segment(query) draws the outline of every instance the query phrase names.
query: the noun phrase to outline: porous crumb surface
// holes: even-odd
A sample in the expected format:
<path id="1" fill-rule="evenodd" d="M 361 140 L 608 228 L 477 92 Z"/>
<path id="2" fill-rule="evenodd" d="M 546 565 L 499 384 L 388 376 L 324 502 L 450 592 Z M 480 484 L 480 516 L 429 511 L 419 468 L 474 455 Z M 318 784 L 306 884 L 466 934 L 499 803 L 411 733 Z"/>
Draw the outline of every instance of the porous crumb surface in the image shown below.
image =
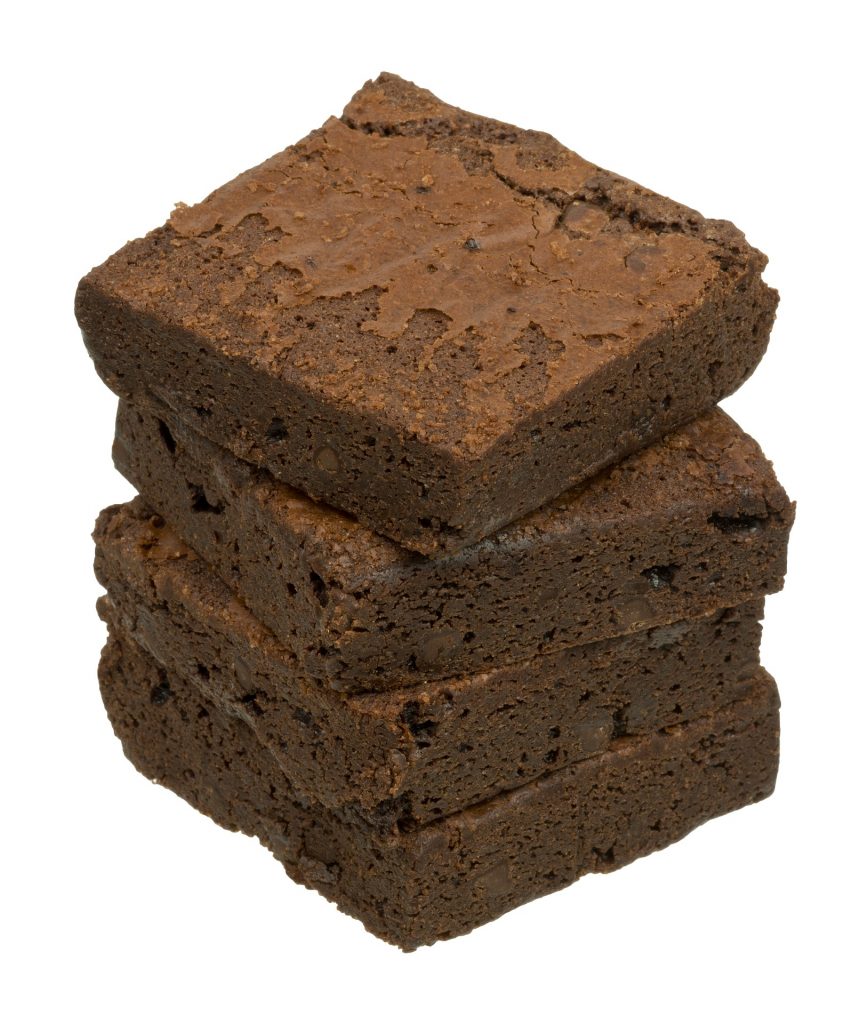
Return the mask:
<path id="1" fill-rule="evenodd" d="M 144 775 L 170 788 L 225 827 L 255 835 L 275 854 L 293 879 L 322 893 L 380 937 L 407 950 L 464 933 L 534 898 L 566 886 L 585 873 L 611 871 L 675 841 L 706 820 L 768 796 L 774 787 L 778 761 L 778 694 L 772 681 L 763 670 L 747 696 L 716 713 L 642 737 L 618 739 L 604 752 L 425 827 L 384 835 L 298 794 L 285 773 L 242 718 L 229 714 L 156 662 L 131 641 L 117 633 L 104 649 L 99 677 L 104 703 L 127 756 Z"/>
<path id="2" fill-rule="evenodd" d="M 781 587 L 793 508 L 757 444 L 723 413 L 714 410 L 463 553 L 430 559 L 408 552 L 341 513 L 314 501 L 207 441 L 162 404 L 120 403 L 113 459 L 154 510 L 235 590 L 245 604 L 294 654 L 307 673 L 343 690 L 382 689 L 491 668 L 756 599 Z M 146 524 L 154 552 L 160 529 Z"/>
<path id="3" fill-rule="evenodd" d="M 746 696 L 757 675 L 762 601 L 600 642 L 570 648 L 483 672 L 372 694 L 341 695 L 307 677 L 294 655 L 253 619 L 218 578 L 165 530 L 154 545 L 145 521 L 137 519 L 118 529 L 98 529 L 96 572 L 108 593 L 99 606 L 112 631 L 133 638 L 172 674 L 248 724 L 302 793 L 381 828 L 435 820 L 607 749 L 620 737 L 642 735 L 694 719 Z"/>
<path id="4" fill-rule="evenodd" d="M 208 436 L 295 486 L 351 513 L 371 527 L 427 554 L 464 547 L 714 404 L 749 375 L 765 349 L 777 297 L 759 278 L 766 261 L 730 223 L 714 221 L 591 164 L 550 137 L 461 111 L 396 76 L 384 75 L 359 91 L 344 111 L 303 140 L 236 178 L 199 204 L 179 207 L 165 226 L 130 244 L 80 282 L 76 312 L 101 375 L 121 394 L 155 393 Z"/>

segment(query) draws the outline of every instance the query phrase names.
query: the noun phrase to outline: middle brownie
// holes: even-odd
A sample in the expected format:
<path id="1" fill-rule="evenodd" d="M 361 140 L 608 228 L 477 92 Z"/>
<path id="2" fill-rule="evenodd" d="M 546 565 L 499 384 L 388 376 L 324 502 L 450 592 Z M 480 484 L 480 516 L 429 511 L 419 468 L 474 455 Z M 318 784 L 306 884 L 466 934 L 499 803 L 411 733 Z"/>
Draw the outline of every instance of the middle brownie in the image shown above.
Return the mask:
<path id="1" fill-rule="evenodd" d="M 196 685 L 211 701 L 250 724 L 300 791 L 326 805 L 385 829 L 430 822 L 605 750 L 619 737 L 652 733 L 705 715 L 746 695 L 757 668 L 763 598 L 696 618 L 537 656 L 480 673 L 375 693 L 342 694 L 308 676 L 293 652 L 256 620 L 220 579 L 160 518 L 137 500 L 103 511 L 96 526 L 96 573 L 109 594 L 101 603 L 102 616 L 114 627 L 131 636 L 171 672 Z"/>
<path id="2" fill-rule="evenodd" d="M 430 560 L 408 552 L 339 513 L 309 499 L 209 442 L 154 400 L 150 406 L 120 403 L 114 452 L 116 464 L 143 496 L 239 595 L 245 604 L 295 653 L 306 672 L 343 691 L 380 690 L 476 671 L 736 605 L 781 588 L 793 508 L 757 444 L 717 409 L 484 541 L 456 555 Z"/>

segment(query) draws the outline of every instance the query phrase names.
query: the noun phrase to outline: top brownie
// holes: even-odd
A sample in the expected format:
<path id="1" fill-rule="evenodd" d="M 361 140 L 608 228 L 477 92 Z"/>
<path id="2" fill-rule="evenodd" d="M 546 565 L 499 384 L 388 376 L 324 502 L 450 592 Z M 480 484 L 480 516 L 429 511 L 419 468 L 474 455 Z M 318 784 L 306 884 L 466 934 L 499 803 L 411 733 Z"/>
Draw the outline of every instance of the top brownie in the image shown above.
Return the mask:
<path id="1" fill-rule="evenodd" d="M 384 74 L 358 91 L 342 115 L 196 204 L 177 207 L 167 224 L 125 247 L 81 280 L 75 308 L 89 350 L 105 382 L 126 398 L 150 391 L 210 439 L 410 548 L 431 555 L 472 543 L 715 404 L 749 376 L 766 348 L 778 295 L 759 276 L 767 260 L 728 222 L 714 221 L 587 162 L 546 134 L 521 129 L 459 110 L 393 75 Z"/>

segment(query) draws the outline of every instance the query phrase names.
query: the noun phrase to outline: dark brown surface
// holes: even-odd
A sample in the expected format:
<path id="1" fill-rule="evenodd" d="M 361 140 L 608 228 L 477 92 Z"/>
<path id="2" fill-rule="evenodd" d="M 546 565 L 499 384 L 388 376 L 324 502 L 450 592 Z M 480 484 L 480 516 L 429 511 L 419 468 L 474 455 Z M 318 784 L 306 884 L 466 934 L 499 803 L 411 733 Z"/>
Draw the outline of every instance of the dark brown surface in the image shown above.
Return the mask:
<path id="1" fill-rule="evenodd" d="M 262 621 L 294 652 L 307 673 L 344 689 L 377 689 L 475 671 L 756 599 L 781 587 L 793 508 L 756 443 L 719 410 L 710 413 L 466 552 L 431 560 L 409 553 L 326 506 L 321 506 L 202 438 L 161 405 L 153 411 L 120 403 L 114 461 L 146 499 L 229 584 Z"/>
<path id="2" fill-rule="evenodd" d="M 127 756 L 143 774 L 168 787 L 227 828 L 257 835 L 277 856 L 293 879 L 322 893 L 380 937 L 407 949 L 462 934 L 525 902 L 568 885 L 585 873 L 610 871 L 672 843 L 708 819 L 768 796 L 774 787 L 778 760 L 778 698 L 775 686 L 763 670 L 751 696 L 707 717 L 648 737 L 615 741 L 610 750 L 496 799 L 417 830 L 383 837 L 299 796 L 244 720 L 228 715 L 166 671 L 130 641 L 115 636 L 105 648 L 100 668 L 101 694 Z"/>
<path id="3" fill-rule="evenodd" d="M 81 281 L 75 306 L 88 348 L 106 382 L 123 396 L 150 390 L 214 440 L 308 494 L 354 514 L 372 528 L 426 554 L 463 548 L 711 407 L 750 375 L 766 347 L 778 296 L 760 280 L 765 260 L 730 223 L 712 220 L 588 163 L 550 137 L 463 112 L 395 76 L 385 75 L 356 94 L 342 116 L 220 189 L 198 206 L 178 208 L 165 226 L 128 245 Z"/>
<path id="4" fill-rule="evenodd" d="M 147 523 L 121 507 L 105 512 L 98 527 L 97 572 L 108 593 L 100 608 L 111 627 L 132 637 L 174 675 L 198 687 L 208 699 L 249 723 L 301 792 L 386 829 L 398 821 L 425 823 L 491 797 L 605 749 L 621 735 L 640 735 L 696 718 L 745 696 L 757 671 L 762 602 L 547 655 L 489 672 L 375 694 L 342 696 L 306 677 L 290 652 L 248 615 L 219 579 L 164 528 L 153 534 Z"/>

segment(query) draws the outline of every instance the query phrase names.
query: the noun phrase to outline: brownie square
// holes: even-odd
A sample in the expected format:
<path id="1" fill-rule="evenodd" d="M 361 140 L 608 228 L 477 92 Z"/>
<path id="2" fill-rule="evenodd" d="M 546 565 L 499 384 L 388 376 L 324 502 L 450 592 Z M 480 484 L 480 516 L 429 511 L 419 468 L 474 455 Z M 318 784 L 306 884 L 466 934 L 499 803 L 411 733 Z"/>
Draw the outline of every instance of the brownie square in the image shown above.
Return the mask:
<path id="1" fill-rule="evenodd" d="M 292 651 L 306 673 L 343 690 L 377 690 L 482 670 L 756 599 L 781 587 L 793 508 L 757 444 L 720 410 L 711 412 L 465 552 L 429 559 L 407 551 L 342 514 L 315 502 L 201 437 L 166 407 L 149 403 L 120 403 L 113 459 L 146 500 L 222 577 L 256 616 Z"/>
<path id="2" fill-rule="evenodd" d="M 766 797 L 774 788 L 778 762 L 778 694 L 772 681 L 763 670 L 748 696 L 709 716 L 643 737 L 618 739 L 604 752 L 428 826 L 384 835 L 300 795 L 245 721 L 229 714 L 169 673 L 132 641 L 117 633 L 104 649 L 99 675 L 105 706 L 127 756 L 142 774 L 166 786 L 225 827 L 255 835 L 275 854 L 293 879 L 322 893 L 378 936 L 407 950 L 467 932 L 534 898 L 567 886 L 585 873 L 611 871 L 675 841 L 706 820 Z"/>
<path id="3" fill-rule="evenodd" d="M 212 440 L 306 493 L 350 513 L 367 526 L 427 555 L 461 550 L 714 405 L 752 373 L 766 346 L 778 296 L 760 280 L 765 259 L 729 222 L 712 220 L 588 162 L 550 137 L 461 111 L 391 74 L 362 87 L 344 111 L 305 139 L 236 178 L 196 206 L 177 208 L 166 225 L 129 244 L 81 281 L 76 314 L 99 373 L 120 395 L 154 394 Z"/>
<path id="4" fill-rule="evenodd" d="M 246 721 L 302 794 L 384 829 L 427 823 L 606 750 L 619 738 L 643 735 L 697 718 L 746 696 L 757 675 L 762 600 L 690 620 L 538 656 L 484 672 L 373 694 L 342 695 L 306 676 L 294 655 L 248 614 L 216 575 L 165 526 L 154 530 L 138 508 L 125 506 L 103 512 L 97 532 L 96 569 L 108 595 L 99 606 L 112 631 L 134 639 L 174 677 L 193 687 L 225 711 Z"/>

